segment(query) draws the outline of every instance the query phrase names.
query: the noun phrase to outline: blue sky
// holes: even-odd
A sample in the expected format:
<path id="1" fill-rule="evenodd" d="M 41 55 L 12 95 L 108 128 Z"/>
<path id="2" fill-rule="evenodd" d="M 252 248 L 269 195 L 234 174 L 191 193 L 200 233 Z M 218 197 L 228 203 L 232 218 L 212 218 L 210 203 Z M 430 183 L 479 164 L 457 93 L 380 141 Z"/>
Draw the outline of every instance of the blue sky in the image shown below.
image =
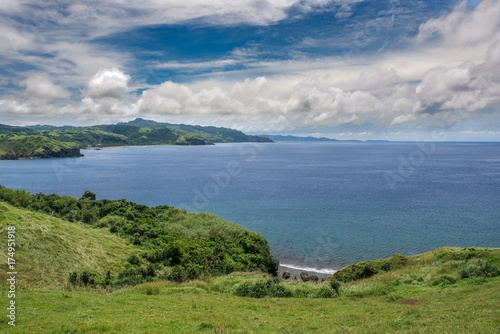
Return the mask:
<path id="1" fill-rule="evenodd" d="M 0 59 L 0 123 L 20 125 L 33 124 L 79 125 L 109 123 L 142 117 L 159 121 L 232 127 L 251 133 L 314 135 L 346 139 L 432 140 L 436 138 L 451 140 L 500 140 L 500 2 L 495 0 L 436 1 L 418 0 L 365 1 L 361 0 L 226 0 L 142 1 L 120 0 L 79 2 L 67 0 L 52 1 L 6 0 L 0 3 Z"/>

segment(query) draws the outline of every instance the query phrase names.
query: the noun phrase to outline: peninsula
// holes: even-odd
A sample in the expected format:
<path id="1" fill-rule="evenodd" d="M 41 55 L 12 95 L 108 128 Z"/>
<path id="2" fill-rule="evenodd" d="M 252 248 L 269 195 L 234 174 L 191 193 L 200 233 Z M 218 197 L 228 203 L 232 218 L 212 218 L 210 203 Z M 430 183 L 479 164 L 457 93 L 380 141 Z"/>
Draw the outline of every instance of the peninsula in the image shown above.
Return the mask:
<path id="1" fill-rule="evenodd" d="M 147 145 L 211 145 L 215 143 L 254 142 L 272 142 L 270 138 L 259 136 L 251 136 L 237 130 L 220 127 L 177 124 L 164 123 L 138 118 L 130 122 L 114 124 L 89 126 L 84 127 L 40 125 L 22 127 L 5 125 L 0 125 L 0 160 L 10 160 L 59 157 L 81 157 L 80 149 L 97 146 L 101 147 Z"/>

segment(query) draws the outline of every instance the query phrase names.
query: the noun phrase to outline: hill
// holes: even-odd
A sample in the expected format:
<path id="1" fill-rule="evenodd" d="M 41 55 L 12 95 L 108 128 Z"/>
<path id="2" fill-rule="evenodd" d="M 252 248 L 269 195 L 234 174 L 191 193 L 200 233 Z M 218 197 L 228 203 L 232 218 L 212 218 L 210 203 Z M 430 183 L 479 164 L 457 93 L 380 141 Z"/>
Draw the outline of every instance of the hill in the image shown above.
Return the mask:
<path id="1" fill-rule="evenodd" d="M 296 142 L 300 141 L 313 142 L 337 142 L 340 140 L 323 137 L 316 137 L 306 136 L 308 137 L 297 136 L 285 135 L 287 136 L 281 135 L 261 135 L 267 137 L 274 141 L 279 142 Z"/>
<path id="2" fill-rule="evenodd" d="M 125 201 L 96 200 L 92 192 L 88 192 L 79 200 L 66 196 L 30 194 L 23 191 L 0 188 L 0 238 L 5 245 L 7 226 L 16 226 L 16 261 L 19 273 L 16 302 L 20 307 L 16 320 L 16 333 L 123 333 L 192 333 L 197 332 L 234 333 L 303 333 L 348 332 L 352 333 L 425 332 L 447 332 L 498 333 L 500 314 L 500 249 L 444 247 L 431 252 L 410 256 L 398 254 L 386 259 L 372 260 L 351 265 L 337 272 L 325 282 L 319 283 L 280 279 L 251 265 L 259 261 L 263 239 L 256 234 L 209 214 L 192 214 L 167 206 L 151 208 Z M 6 296 L 6 252 L 0 254 L 1 267 L 0 290 Z M 203 275 L 189 277 L 200 263 L 206 270 Z M 207 270 L 225 266 L 232 265 L 234 270 Z M 1 317 L 0 326 L 8 326 L 8 317 Z M 236 272 L 238 260 L 242 270 L 255 272 Z"/>
<path id="3" fill-rule="evenodd" d="M 64 225 L 75 223 L 74 236 L 84 243 L 85 236 L 78 236 L 76 227 L 84 224 L 88 228 L 103 230 L 104 235 L 100 241 L 104 241 L 110 233 L 128 243 L 140 248 L 141 252 L 133 255 L 117 275 L 109 274 L 98 268 L 91 271 L 86 267 L 80 266 L 70 279 L 70 284 L 107 287 L 112 286 L 133 285 L 147 281 L 164 280 L 183 281 L 209 275 L 220 275 L 238 271 L 260 271 L 276 274 L 279 263 L 271 256 L 268 244 L 263 237 L 240 226 L 208 213 L 189 213 L 184 210 L 166 206 L 152 208 L 123 200 L 116 201 L 95 199 L 95 194 L 88 190 L 80 200 L 69 196 L 31 194 L 21 190 L 13 190 L 0 186 L 0 200 L 20 208 L 43 213 L 51 216 L 37 215 L 38 223 L 45 228 L 47 238 L 59 239 L 58 235 L 51 235 L 55 230 L 50 228 L 54 216 L 65 220 Z M 13 218 L 22 217 L 21 212 L 8 207 L 4 211 L 5 218 L 0 220 L 4 230 L 6 224 L 25 223 Z M 60 285 L 68 282 L 68 275 L 50 279 Z M 38 262 L 38 255 L 32 254 L 32 261 Z M 85 247 L 76 242 L 73 246 L 77 249 Z M 36 247 L 40 248 L 45 247 L 43 239 Z M 31 268 L 30 270 L 34 275 L 38 271 Z M 33 217 L 32 213 L 25 215 Z"/>
<path id="4" fill-rule="evenodd" d="M 36 158 L 72 157 L 78 157 L 82 156 L 79 148 L 74 145 L 68 143 L 64 143 L 60 141 L 40 135 L 27 135 L 5 134 L 0 134 L 0 160 L 12 160 Z"/>
<path id="5" fill-rule="evenodd" d="M 225 128 L 182 125 L 163 123 L 137 118 L 136 120 L 126 123 L 82 127 L 39 125 L 24 127 L 9 126 L 0 124 L 0 160 L 11 159 L 43 158 L 56 157 L 74 157 L 81 156 L 79 149 L 95 146 L 107 147 L 112 146 L 141 145 L 210 145 L 214 143 L 245 142 L 273 142 L 268 138 L 248 135 L 236 130 Z"/>
<path id="6" fill-rule="evenodd" d="M 18 271 L 23 273 L 19 277 L 18 284 L 23 287 L 53 288 L 66 286 L 69 273 L 73 271 L 90 271 L 104 274 L 109 270 L 114 276 L 121 270 L 128 257 L 139 252 L 139 248 L 112 234 L 104 229 L 92 229 L 80 223 L 71 223 L 52 216 L 16 208 L 4 202 L 0 202 L 0 232 L 4 242 L 8 226 L 16 226 L 16 262 L 19 263 Z M 0 252 L 1 274 L 4 282 L 7 270 L 7 252 Z"/>
<path id="7" fill-rule="evenodd" d="M 141 127 L 151 127 L 153 128 L 158 127 L 167 128 L 177 133 L 184 135 L 194 135 L 202 138 L 205 140 L 215 143 L 246 142 L 272 142 L 272 140 L 267 137 L 261 136 L 255 136 L 247 135 L 240 131 L 232 129 L 220 127 L 206 126 L 193 125 L 177 124 L 163 123 L 149 120 L 145 120 L 141 118 L 136 118 L 135 120 L 125 123 L 118 123 L 121 125 L 131 125 Z"/>

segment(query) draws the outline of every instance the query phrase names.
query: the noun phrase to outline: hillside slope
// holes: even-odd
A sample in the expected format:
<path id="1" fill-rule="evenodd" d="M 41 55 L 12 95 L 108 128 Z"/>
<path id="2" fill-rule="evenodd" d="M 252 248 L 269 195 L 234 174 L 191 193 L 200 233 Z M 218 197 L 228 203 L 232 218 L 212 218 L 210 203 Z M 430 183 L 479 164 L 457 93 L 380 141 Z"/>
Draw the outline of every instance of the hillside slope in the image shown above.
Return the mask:
<path id="1" fill-rule="evenodd" d="M 0 160 L 13 160 L 35 158 L 71 157 L 78 157 L 82 156 L 79 148 L 73 145 L 40 135 L 20 135 L 0 134 Z"/>
<path id="2" fill-rule="evenodd" d="M 143 282 L 161 280 L 184 281 L 210 275 L 222 275 L 237 271 L 261 271 L 276 274 L 279 262 L 272 257 L 267 241 L 260 235 L 212 214 L 204 213 L 189 213 L 184 210 L 164 205 L 152 208 L 123 200 L 96 200 L 96 195 L 89 190 L 79 199 L 69 196 L 60 196 L 56 194 L 31 194 L 23 190 L 13 190 L 0 186 L 0 200 L 20 208 L 45 213 L 37 217 L 41 224 L 47 225 L 47 217 L 55 216 L 79 226 L 89 229 L 94 233 L 101 231 L 106 235 L 100 240 L 104 240 L 111 234 L 137 246 L 142 250 L 131 255 L 118 275 L 109 274 L 99 269 L 89 271 L 86 267 L 78 266 L 71 281 L 73 285 L 111 286 L 135 285 Z M 36 261 L 39 253 L 34 253 L 31 261 Z M 44 240 L 39 240 L 39 247 L 43 248 Z M 68 280 L 68 277 L 61 276 L 59 280 Z M 12 215 L 7 208 L 5 214 Z M 74 247 L 81 247 L 77 242 Z"/>
<path id="3" fill-rule="evenodd" d="M 136 118 L 135 120 L 125 123 L 118 123 L 121 125 L 129 125 L 141 127 L 162 128 L 167 128 L 178 134 L 196 136 L 208 141 L 215 143 L 246 142 L 272 142 L 272 140 L 263 136 L 257 136 L 247 135 L 240 131 L 228 128 L 209 126 L 190 125 L 180 124 L 174 124 L 158 122 L 150 120 L 146 120 L 141 118 Z"/>
<path id="4" fill-rule="evenodd" d="M 16 208 L 4 202 L 0 202 L 0 238 L 2 245 L 6 245 L 7 226 L 16 226 L 16 259 L 19 283 L 21 287 L 38 287 L 51 288 L 65 286 L 70 272 L 86 270 L 102 273 L 109 271 L 114 274 L 118 273 L 122 268 L 128 257 L 139 252 L 139 248 L 129 244 L 123 239 L 104 229 L 93 229 L 78 223 L 72 223 L 47 215 Z M 1 281 L 4 282 L 7 269 L 7 252 L 0 252 Z"/>

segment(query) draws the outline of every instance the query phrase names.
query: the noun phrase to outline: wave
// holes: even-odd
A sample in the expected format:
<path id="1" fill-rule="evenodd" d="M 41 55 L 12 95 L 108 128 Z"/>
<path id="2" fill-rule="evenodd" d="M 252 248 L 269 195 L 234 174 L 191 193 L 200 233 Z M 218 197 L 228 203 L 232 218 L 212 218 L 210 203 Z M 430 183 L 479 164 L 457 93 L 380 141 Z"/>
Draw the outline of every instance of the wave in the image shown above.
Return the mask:
<path id="1" fill-rule="evenodd" d="M 330 274 L 330 275 L 336 272 L 337 270 L 325 268 L 323 269 L 314 268 L 310 267 L 301 267 L 293 265 L 287 264 L 281 264 L 280 262 L 280 266 L 292 269 L 298 270 L 302 270 L 308 272 L 313 272 L 323 274 Z"/>

